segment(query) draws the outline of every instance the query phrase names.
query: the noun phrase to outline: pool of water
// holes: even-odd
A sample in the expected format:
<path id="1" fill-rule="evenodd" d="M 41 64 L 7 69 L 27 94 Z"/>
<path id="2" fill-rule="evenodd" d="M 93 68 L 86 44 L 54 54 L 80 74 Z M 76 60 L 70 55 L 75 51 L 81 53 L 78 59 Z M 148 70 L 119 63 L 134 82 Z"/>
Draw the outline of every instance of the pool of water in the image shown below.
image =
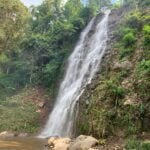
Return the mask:
<path id="1" fill-rule="evenodd" d="M 16 137 L 14 138 L 0 138 L 0 150 L 47 150 L 47 147 L 45 145 L 47 144 L 47 140 L 40 139 L 32 137 L 24 137 L 26 138 L 22 137 L 24 138 L 20 137 Z"/>

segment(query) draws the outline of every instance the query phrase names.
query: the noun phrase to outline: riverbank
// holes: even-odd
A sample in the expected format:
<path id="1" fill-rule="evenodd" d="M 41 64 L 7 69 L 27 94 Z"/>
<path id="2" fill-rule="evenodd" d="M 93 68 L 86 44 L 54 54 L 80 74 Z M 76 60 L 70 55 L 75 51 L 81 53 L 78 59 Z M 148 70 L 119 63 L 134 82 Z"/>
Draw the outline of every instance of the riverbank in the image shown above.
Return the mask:
<path id="1" fill-rule="evenodd" d="M 150 146 L 150 134 L 144 133 L 138 136 L 123 138 L 115 136 L 112 136 L 108 138 L 104 139 L 105 138 L 97 139 L 91 136 L 81 135 L 77 137 L 72 139 L 68 138 L 51 137 L 48 139 L 43 139 L 37 138 L 34 136 L 16 136 L 18 137 L 10 136 L 4 137 L 0 136 L 0 150 L 125 150 L 138 149 L 140 146 L 140 150 L 149 150 Z"/>

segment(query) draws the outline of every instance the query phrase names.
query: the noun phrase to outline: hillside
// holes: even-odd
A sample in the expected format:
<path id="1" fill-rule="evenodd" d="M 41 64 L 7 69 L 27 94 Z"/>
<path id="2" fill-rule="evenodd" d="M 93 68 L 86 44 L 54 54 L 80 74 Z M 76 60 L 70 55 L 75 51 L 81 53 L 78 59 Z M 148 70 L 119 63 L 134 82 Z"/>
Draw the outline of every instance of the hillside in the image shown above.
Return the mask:
<path id="1" fill-rule="evenodd" d="M 69 0 L 62 9 L 60 1 L 46 0 L 39 6 L 35 7 L 33 6 L 28 9 L 18 0 L 11 1 L 10 3 L 6 0 L 0 0 L 1 15 L 0 22 L 2 27 L 0 30 L 0 136 L 4 133 L 8 133 L 8 137 L 35 135 L 39 134 L 44 127 L 55 104 L 60 84 L 68 68 L 67 60 L 79 40 L 80 35 L 94 16 L 95 18 L 92 28 L 87 34 L 85 38 L 85 55 L 87 55 L 90 44 L 92 37 L 97 30 L 97 26 L 105 15 L 99 10 L 99 6 L 107 6 L 111 11 L 108 21 L 108 38 L 106 50 L 98 70 L 91 83 L 83 86 L 84 91 L 78 100 L 74 103 L 76 107 L 74 111 L 78 113 L 73 115 L 75 118 L 69 118 L 70 114 L 69 111 L 71 108 L 64 109 L 68 115 L 69 120 L 68 124 L 73 120 L 74 133 L 73 137 L 80 135 L 90 135 L 98 139 L 98 145 L 95 149 L 105 150 L 122 149 L 129 150 L 133 149 L 138 150 L 150 150 L 150 17 L 149 0 L 125 0 L 123 4 L 119 0 L 117 4 L 112 5 L 109 0 L 97 1 L 99 0 L 91 1 L 85 6 L 78 0 Z M 84 74 L 83 72 L 72 75 L 74 77 Z M 64 92 L 68 97 L 71 88 Z M 81 83 L 86 82 L 88 74 L 85 73 L 85 79 Z M 67 76 L 72 80 L 74 79 L 69 76 L 76 68 L 72 68 L 72 72 Z M 65 116 L 59 115 L 60 119 Z M 89 71 L 92 67 L 89 64 Z M 68 87 L 69 82 L 65 82 Z M 62 102 L 60 106 L 64 106 Z"/>
<path id="2" fill-rule="evenodd" d="M 109 27 L 110 29 L 108 45 L 107 51 L 103 59 L 103 62 L 99 72 L 94 79 L 92 84 L 87 87 L 83 95 L 80 99 L 80 103 L 79 118 L 76 127 L 80 129 L 79 134 L 85 134 L 92 135 L 96 137 L 104 139 L 109 137 L 114 136 L 119 143 L 120 139 L 143 139 L 145 140 L 150 138 L 149 130 L 150 120 L 150 76 L 150 51 L 149 30 L 150 32 L 149 23 L 149 10 L 146 6 L 140 5 L 138 8 L 133 8 L 125 7 L 118 10 L 113 10 L 110 19 Z M 134 148 L 136 142 L 131 144 L 129 140 L 129 150 L 133 145 Z"/>

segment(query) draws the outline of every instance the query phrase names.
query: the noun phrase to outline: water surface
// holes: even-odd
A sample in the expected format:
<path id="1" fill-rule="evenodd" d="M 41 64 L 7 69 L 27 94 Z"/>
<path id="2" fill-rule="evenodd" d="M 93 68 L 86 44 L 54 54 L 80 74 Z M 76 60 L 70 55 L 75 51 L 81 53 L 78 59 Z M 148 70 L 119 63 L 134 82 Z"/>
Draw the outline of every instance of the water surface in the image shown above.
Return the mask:
<path id="1" fill-rule="evenodd" d="M 44 146 L 47 144 L 47 141 L 43 139 L 40 139 L 32 137 L 14 137 L 12 138 L 0 138 L 0 150 L 46 150 L 48 149 Z"/>

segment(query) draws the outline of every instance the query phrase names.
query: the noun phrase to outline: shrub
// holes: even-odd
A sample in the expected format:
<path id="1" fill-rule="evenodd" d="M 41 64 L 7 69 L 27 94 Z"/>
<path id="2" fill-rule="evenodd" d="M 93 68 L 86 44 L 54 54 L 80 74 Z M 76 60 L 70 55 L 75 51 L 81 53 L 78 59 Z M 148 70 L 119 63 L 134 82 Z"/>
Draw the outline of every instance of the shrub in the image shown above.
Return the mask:
<path id="1" fill-rule="evenodd" d="M 134 51 L 131 47 L 131 49 L 123 49 L 125 48 L 121 49 L 120 54 L 120 59 L 124 58 L 125 57 L 130 56 L 133 52 Z"/>
<path id="2" fill-rule="evenodd" d="M 90 19 L 94 16 L 94 10 L 93 9 L 88 7 L 84 7 L 81 11 L 79 15 L 85 22 L 86 23 L 88 23 Z"/>
<path id="3" fill-rule="evenodd" d="M 142 100 L 143 101 L 147 102 L 150 98 L 150 91 L 149 93 L 150 86 L 150 82 L 147 81 L 149 81 L 150 71 L 150 60 L 143 60 L 140 62 L 139 63 L 136 68 L 136 74 L 135 78 L 136 76 L 135 80 L 136 78 L 134 85 L 134 86 L 139 96 Z"/>
<path id="4" fill-rule="evenodd" d="M 125 145 L 126 150 L 149 150 L 150 148 L 150 143 L 148 142 L 143 142 L 136 140 L 130 139 L 132 140 L 128 140 L 126 146 Z"/>
<path id="5" fill-rule="evenodd" d="M 150 26 L 149 25 L 145 25 L 143 28 L 144 34 L 150 34 Z"/>
<path id="6" fill-rule="evenodd" d="M 128 140 L 126 146 L 125 145 L 126 150 L 132 150 L 130 149 L 140 150 L 139 147 L 140 149 L 141 143 L 138 141 L 132 140 Z"/>
<path id="7" fill-rule="evenodd" d="M 145 25 L 143 28 L 144 38 L 144 45 L 150 47 L 150 26 L 149 25 Z"/>
<path id="8" fill-rule="evenodd" d="M 141 0 L 143 1 L 139 0 L 138 1 L 140 6 L 141 5 L 143 7 L 149 7 L 150 1 L 148 0 Z"/>
<path id="9" fill-rule="evenodd" d="M 140 17 L 140 14 L 136 12 L 136 14 L 134 14 L 130 15 L 127 19 L 127 26 L 134 29 L 141 30 L 142 28 L 142 23 L 143 25 L 142 20 Z"/>
<path id="10" fill-rule="evenodd" d="M 137 32 L 133 29 L 128 27 L 120 27 L 120 28 L 117 33 L 118 36 L 119 34 L 118 38 L 122 39 L 124 36 L 125 35 L 129 33 L 131 33 L 135 34 Z"/>
<path id="11" fill-rule="evenodd" d="M 150 150 L 150 142 L 145 142 L 143 143 L 142 144 L 142 150 Z"/>
<path id="12" fill-rule="evenodd" d="M 123 42 L 125 47 L 132 47 L 136 40 L 136 39 L 133 33 L 131 32 L 126 34 L 125 34 L 123 38 Z"/>
<path id="13" fill-rule="evenodd" d="M 125 94 L 125 90 L 119 85 L 115 82 L 117 81 L 110 80 L 108 81 L 106 81 L 106 85 L 107 95 L 108 96 L 112 97 L 115 103 L 115 105 L 116 105 L 120 104 L 118 102 L 118 100 L 123 98 Z"/>
<path id="14" fill-rule="evenodd" d="M 147 60 L 142 60 L 139 64 L 137 68 L 137 72 L 142 75 L 146 75 L 147 73 L 147 76 L 150 72 L 150 60 L 145 61 Z"/>

